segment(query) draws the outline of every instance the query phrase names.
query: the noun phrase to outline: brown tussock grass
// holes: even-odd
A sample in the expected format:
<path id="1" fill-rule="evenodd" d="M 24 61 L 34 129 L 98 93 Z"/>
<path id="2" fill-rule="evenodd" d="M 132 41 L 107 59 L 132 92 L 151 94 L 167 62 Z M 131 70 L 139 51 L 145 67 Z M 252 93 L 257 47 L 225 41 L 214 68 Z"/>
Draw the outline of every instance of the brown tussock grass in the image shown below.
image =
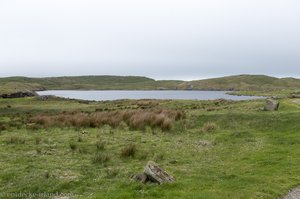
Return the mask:
<path id="1" fill-rule="evenodd" d="M 217 125 L 215 123 L 211 122 L 208 122 L 206 123 L 202 126 L 201 131 L 204 133 L 211 132 L 217 129 Z"/>
<path id="2" fill-rule="evenodd" d="M 136 152 L 137 151 L 136 146 L 135 144 L 130 144 L 128 145 L 121 150 L 121 156 L 124 157 L 134 157 Z"/>
<path id="3" fill-rule="evenodd" d="M 46 127 L 57 126 L 90 127 L 99 127 L 105 125 L 109 125 L 113 127 L 117 127 L 121 124 L 125 124 L 129 127 L 133 129 L 143 129 L 148 126 L 155 128 L 155 127 L 160 128 L 165 131 L 171 129 L 175 121 L 185 118 L 185 113 L 180 110 L 156 109 L 151 110 L 143 110 L 109 111 L 104 112 L 82 113 L 83 112 L 75 113 L 64 113 L 56 115 L 40 115 L 30 118 L 29 122 L 37 124 Z"/>

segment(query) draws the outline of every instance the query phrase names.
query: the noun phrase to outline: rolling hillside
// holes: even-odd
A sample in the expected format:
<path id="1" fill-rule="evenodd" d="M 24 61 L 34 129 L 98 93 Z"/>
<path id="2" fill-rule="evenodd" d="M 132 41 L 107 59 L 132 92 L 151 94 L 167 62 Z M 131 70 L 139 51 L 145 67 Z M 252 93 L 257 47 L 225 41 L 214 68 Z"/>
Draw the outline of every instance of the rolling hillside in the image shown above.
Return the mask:
<path id="1" fill-rule="evenodd" d="M 217 78 L 202 80 L 194 81 L 190 82 L 194 89 L 205 90 L 225 90 L 246 91 L 263 91 L 287 89 L 295 89 L 300 88 L 300 79 L 290 78 L 278 78 L 262 75 L 240 75 L 236 76 L 232 76 Z"/>
<path id="2" fill-rule="evenodd" d="M 160 83 L 152 79 L 144 77 L 122 76 L 77 76 L 73 77 L 60 77 L 38 78 L 16 77 L 0 78 L 0 93 L 9 93 L 27 90 L 51 90 L 66 89 L 73 90 L 88 89 L 109 90 L 118 89 L 123 90 L 130 89 L 139 90 L 143 89 L 147 90 L 160 88 Z M 168 89 L 176 89 L 171 86 L 174 85 L 171 81 L 167 81 L 162 84 L 170 86 Z"/>
<path id="3" fill-rule="evenodd" d="M 189 81 L 163 80 L 157 81 L 151 78 L 135 76 L 81 76 L 59 77 L 36 78 L 20 77 L 14 77 L 0 78 L 0 93 L 12 93 L 20 91 L 53 90 L 63 90 L 61 89 L 78 90 L 88 89 L 95 90 L 162 90 L 166 89 L 173 90 L 221 90 L 244 91 L 268 91 L 288 89 L 293 90 L 300 88 L 300 79 L 290 78 L 278 78 L 262 75 L 238 75 L 236 76 L 232 76 L 200 80 L 187 82 Z"/>

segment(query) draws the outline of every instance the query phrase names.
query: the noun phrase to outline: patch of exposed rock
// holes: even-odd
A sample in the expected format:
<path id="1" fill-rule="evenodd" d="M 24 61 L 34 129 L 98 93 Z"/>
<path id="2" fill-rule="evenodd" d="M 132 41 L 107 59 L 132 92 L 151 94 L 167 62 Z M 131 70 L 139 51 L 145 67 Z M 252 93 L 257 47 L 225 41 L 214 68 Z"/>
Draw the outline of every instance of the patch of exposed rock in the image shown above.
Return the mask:
<path id="1" fill-rule="evenodd" d="M 16 98 L 29 97 L 36 96 L 36 94 L 34 92 L 30 91 L 21 91 L 12 93 L 6 94 L 2 94 L 1 93 L 0 98 Z"/>

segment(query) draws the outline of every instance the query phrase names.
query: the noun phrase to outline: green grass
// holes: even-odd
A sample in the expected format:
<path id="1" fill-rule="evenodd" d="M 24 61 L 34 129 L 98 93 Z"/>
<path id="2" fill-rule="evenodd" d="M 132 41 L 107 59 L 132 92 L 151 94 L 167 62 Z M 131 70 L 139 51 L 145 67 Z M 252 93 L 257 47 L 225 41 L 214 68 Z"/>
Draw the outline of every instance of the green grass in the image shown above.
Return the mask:
<path id="1" fill-rule="evenodd" d="M 0 193 L 30 192 L 35 193 L 72 193 L 77 198 L 199 198 L 207 199 L 256 198 L 279 198 L 283 196 L 292 188 L 300 184 L 300 158 L 300 125 L 299 121 L 300 111 L 300 103 L 296 103 L 293 99 L 280 99 L 281 105 L 278 112 L 265 112 L 258 109 L 264 105 L 264 100 L 246 101 L 190 101 L 150 100 L 103 102 L 85 102 L 73 100 L 52 99 L 48 101 L 40 101 L 34 98 L 23 98 L 21 99 L 0 99 L 0 124 L 6 127 L 0 133 Z M 186 119 L 178 120 L 170 131 L 165 131 L 155 128 L 146 128 L 142 130 L 132 130 L 125 125 L 114 128 L 106 125 L 98 128 L 75 128 L 67 127 L 31 128 L 27 123 L 29 117 L 40 114 L 51 114 L 77 111 L 92 112 L 96 110 L 142 109 L 162 108 L 186 110 Z M 132 181 L 130 176 L 142 172 L 144 167 L 149 160 L 154 160 L 176 178 L 176 183 L 160 185 L 153 184 L 142 184 Z M 122 155 L 129 146 L 134 146 L 134 155 L 130 152 Z M 213 124 L 214 129 L 207 131 L 202 129 L 208 124 Z"/>

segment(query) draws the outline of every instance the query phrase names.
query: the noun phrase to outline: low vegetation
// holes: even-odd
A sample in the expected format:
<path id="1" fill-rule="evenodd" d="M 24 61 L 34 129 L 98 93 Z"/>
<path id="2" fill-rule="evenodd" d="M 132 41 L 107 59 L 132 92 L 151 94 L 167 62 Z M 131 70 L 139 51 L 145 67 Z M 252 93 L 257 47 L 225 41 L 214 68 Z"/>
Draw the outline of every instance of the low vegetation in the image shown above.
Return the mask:
<path id="1" fill-rule="evenodd" d="M 74 151 L 78 148 L 77 147 L 76 143 L 70 143 L 69 145 L 71 150 Z"/>
<path id="2" fill-rule="evenodd" d="M 265 100 L 241 101 L 214 100 L 208 101 L 180 100 L 127 100 L 108 102 L 89 102 L 73 100 L 53 99 L 42 101 L 35 98 L 19 98 L 17 99 L 0 99 L 0 155 L 0 193 L 57 193 L 72 194 L 72 199 L 89 198 L 201 198 L 209 199 L 254 198 L 274 199 L 281 198 L 291 189 L 300 184 L 299 150 L 300 146 L 299 122 L 300 110 L 299 99 L 280 98 L 280 110 L 272 112 L 259 110 L 265 105 Z M 131 176 L 140 173 L 149 160 L 155 161 L 177 179 L 175 183 L 161 185 L 140 183 L 132 180 Z M 166 128 L 166 123 L 171 123 L 171 128 Z"/>
<path id="3" fill-rule="evenodd" d="M 205 123 L 201 129 L 202 132 L 204 133 L 211 132 L 215 130 L 216 130 L 217 126 L 215 123 L 211 122 L 206 122 L 208 123 Z"/>
<path id="4" fill-rule="evenodd" d="M 123 122 L 133 129 L 143 129 L 148 126 L 155 128 L 159 128 L 164 131 L 171 129 L 174 122 L 178 120 L 183 119 L 185 116 L 184 112 L 180 110 L 175 110 L 159 109 L 157 110 L 138 110 L 116 111 L 103 112 L 85 113 L 82 112 L 78 113 L 66 113 L 55 115 L 41 115 L 35 116 L 29 119 L 29 123 L 34 123 L 45 127 L 60 126 L 88 127 L 100 127 L 104 125 L 109 125 L 113 127 L 118 127 Z"/>
<path id="5" fill-rule="evenodd" d="M 134 157 L 136 153 L 136 145 L 131 143 L 130 144 L 124 147 L 121 151 L 121 156 L 124 157 Z"/>
<path id="6" fill-rule="evenodd" d="M 106 154 L 101 153 L 97 153 L 97 155 L 96 153 L 92 159 L 92 162 L 95 164 L 103 164 L 109 161 L 110 160 L 110 156 Z"/>
<path id="7" fill-rule="evenodd" d="M 96 147 L 98 151 L 101 151 L 105 149 L 105 142 L 101 141 L 97 141 L 96 143 Z"/>
<path id="8" fill-rule="evenodd" d="M 6 143 L 9 144 L 25 144 L 25 142 L 26 142 L 24 138 L 17 136 L 11 136 L 7 138 Z"/>

